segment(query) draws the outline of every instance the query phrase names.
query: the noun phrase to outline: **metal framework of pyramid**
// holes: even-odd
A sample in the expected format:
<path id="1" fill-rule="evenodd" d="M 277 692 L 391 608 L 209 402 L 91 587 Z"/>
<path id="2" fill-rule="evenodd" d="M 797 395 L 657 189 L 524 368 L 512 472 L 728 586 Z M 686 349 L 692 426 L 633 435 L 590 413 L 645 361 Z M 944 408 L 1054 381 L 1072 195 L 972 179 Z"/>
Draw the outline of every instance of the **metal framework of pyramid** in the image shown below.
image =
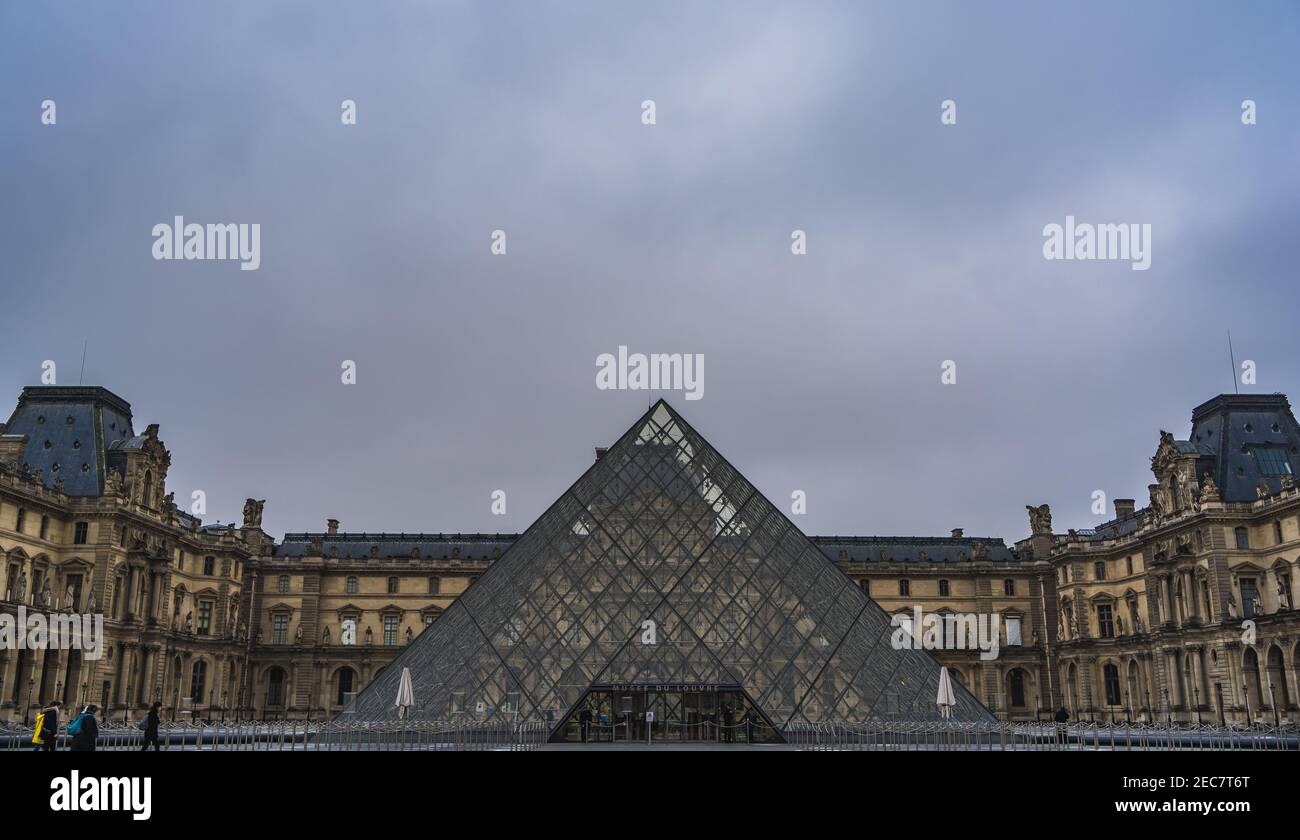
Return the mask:
<path id="1" fill-rule="evenodd" d="M 357 696 L 349 717 L 355 721 L 397 719 L 396 700 L 402 668 L 412 671 L 416 718 L 447 720 L 481 718 L 484 709 L 562 726 L 594 685 L 733 685 L 742 688 L 757 709 L 778 731 L 793 722 L 937 719 L 938 664 L 926 651 L 893 648 L 890 618 L 684 420 L 661 399 L 518 539 L 491 567 Z M 993 715 L 958 683 L 954 720 L 991 721 Z M 655 622 L 647 644 L 646 620 Z"/>

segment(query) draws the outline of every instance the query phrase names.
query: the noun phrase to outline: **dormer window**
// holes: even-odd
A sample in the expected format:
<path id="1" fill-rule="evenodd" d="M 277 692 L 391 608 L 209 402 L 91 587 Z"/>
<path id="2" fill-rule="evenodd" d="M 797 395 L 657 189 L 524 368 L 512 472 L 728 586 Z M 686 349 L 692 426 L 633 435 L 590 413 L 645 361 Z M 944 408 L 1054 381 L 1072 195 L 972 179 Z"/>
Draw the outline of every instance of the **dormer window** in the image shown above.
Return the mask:
<path id="1" fill-rule="evenodd" d="M 1293 474 L 1285 448 L 1275 446 L 1253 446 L 1250 450 L 1255 459 L 1256 465 L 1261 474 L 1269 476 L 1280 476 Z"/>

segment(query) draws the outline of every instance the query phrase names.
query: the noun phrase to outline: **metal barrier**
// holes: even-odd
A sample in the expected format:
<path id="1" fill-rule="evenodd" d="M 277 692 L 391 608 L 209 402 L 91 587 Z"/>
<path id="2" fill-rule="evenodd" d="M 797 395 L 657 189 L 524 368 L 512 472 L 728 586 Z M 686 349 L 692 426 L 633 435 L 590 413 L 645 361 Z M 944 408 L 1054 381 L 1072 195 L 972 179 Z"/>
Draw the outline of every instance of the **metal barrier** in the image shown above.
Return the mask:
<path id="1" fill-rule="evenodd" d="M 372 723 L 287 721 L 249 721 L 205 724 L 201 722 L 160 723 L 157 742 L 162 750 L 209 751 L 513 751 L 534 751 L 548 739 L 549 727 L 539 720 L 517 723 L 502 720 L 470 723 L 463 722 L 401 721 Z M 120 722 L 100 723 L 96 750 L 145 750 L 144 734 L 136 725 Z M 0 752 L 33 751 L 33 727 L 0 723 Z M 72 739 L 60 730 L 57 749 L 67 749 Z"/>
<path id="2" fill-rule="evenodd" d="M 1300 751 L 1300 727 L 1294 724 L 1249 726 L 1126 724 L 985 723 L 866 721 L 855 724 L 794 722 L 782 730 L 787 742 L 807 751 L 1130 751 L 1273 750 Z"/>
<path id="3" fill-rule="evenodd" d="M 1246 726 L 1130 724 L 1098 724 L 907 722 L 882 720 L 851 723 L 794 722 L 780 731 L 786 743 L 806 751 L 1206 751 L 1261 750 L 1300 751 L 1300 726 L 1295 724 Z M 541 721 L 512 722 L 501 719 L 478 722 L 397 721 L 371 722 L 248 721 L 206 724 L 202 722 L 160 723 L 159 746 L 165 750 L 206 751 L 527 751 L 539 749 L 549 738 L 549 725 Z M 97 750 L 141 750 L 144 746 L 143 732 L 128 722 L 100 723 Z M 31 751 L 33 727 L 0 723 L 0 752 Z M 619 724 L 603 727 L 593 723 L 592 730 L 611 730 L 602 740 L 616 740 Z M 57 748 L 67 749 L 71 739 L 60 731 Z M 710 740 L 721 739 L 717 724 L 711 724 Z"/>

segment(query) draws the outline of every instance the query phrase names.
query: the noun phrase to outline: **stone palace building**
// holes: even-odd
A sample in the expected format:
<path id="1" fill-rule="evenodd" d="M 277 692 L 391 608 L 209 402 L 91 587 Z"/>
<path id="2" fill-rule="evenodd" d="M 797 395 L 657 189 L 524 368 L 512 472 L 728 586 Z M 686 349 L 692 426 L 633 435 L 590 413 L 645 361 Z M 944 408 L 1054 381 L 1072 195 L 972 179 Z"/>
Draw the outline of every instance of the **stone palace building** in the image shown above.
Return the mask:
<path id="1" fill-rule="evenodd" d="M 354 696 L 516 542 L 515 534 L 347 533 L 331 518 L 324 531 L 285 534 L 279 542 L 262 530 L 263 500 L 245 502 L 242 525 L 207 525 L 179 508 L 166 482 L 171 457 L 154 424 L 137 434 L 129 404 L 103 387 L 25 387 L 7 424 L 0 426 L 0 613 L 103 613 L 106 639 L 103 655 L 92 661 L 80 651 L 0 647 L 0 720 L 30 719 L 32 707 L 51 700 L 100 703 L 110 718 L 137 718 L 156 699 L 167 717 L 322 718 L 348 713 Z M 1160 432 L 1147 506 L 1116 499 L 1114 519 L 1092 529 L 1055 533 L 1047 505 L 1029 506 L 1030 535 L 1008 547 L 1001 538 L 965 536 L 960 528 L 943 537 L 811 536 L 813 544 L 888 613 L 984 614 L 1000 618 L 1000 655 L 986 662 L 975 649 L 935 651 L 954 676 L 1000 718 L 1016 720 L 1047 718 L 1062 705 L 1075 717 L 1100 720 L 1296 721 L 1300 632 L 1291 583 L 1300 551 L 1300 428 L 1284 395 L 1220 395 L 1194 409 L 1187 439 Z"/>

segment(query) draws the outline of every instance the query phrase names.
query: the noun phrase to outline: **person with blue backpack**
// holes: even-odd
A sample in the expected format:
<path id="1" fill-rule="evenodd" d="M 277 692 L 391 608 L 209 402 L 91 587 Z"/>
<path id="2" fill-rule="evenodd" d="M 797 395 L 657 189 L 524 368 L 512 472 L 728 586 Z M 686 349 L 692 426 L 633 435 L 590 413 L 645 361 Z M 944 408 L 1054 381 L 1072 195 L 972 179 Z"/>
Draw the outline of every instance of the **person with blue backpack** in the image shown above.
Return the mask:
<path id="1" fill-rule="evenodd" d="M 89 704 L 81 714 L 67 726 L 66 734 L 72 738 L 70 750 L 75 751 L 95 751 L 98 733 L 98 726 L 96 718 L 98 707 L 94 704 Z"/>

